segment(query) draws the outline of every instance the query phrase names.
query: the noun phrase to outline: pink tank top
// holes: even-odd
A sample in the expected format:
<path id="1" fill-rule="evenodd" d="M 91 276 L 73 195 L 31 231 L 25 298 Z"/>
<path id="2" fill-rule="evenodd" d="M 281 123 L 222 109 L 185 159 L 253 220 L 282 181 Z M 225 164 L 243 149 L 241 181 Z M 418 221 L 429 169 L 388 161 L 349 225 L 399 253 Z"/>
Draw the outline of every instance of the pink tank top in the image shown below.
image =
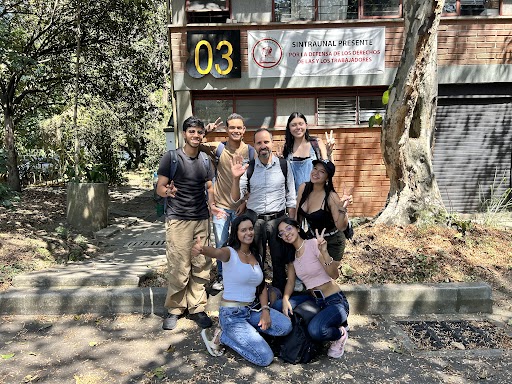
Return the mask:
<path id="1" fill-rule="evenodd" d="M 316 239 L 312 239 L 308 240 L 305 240 L 304 251 L 301 257 L 295 259 L 293 263 L 297 277 L 299 277 L 305 285 L 307 289 L 312 289 L 322 285 L 332 280 L 332 278 L 328 275 L 319 259 L 320 255 Z"/>

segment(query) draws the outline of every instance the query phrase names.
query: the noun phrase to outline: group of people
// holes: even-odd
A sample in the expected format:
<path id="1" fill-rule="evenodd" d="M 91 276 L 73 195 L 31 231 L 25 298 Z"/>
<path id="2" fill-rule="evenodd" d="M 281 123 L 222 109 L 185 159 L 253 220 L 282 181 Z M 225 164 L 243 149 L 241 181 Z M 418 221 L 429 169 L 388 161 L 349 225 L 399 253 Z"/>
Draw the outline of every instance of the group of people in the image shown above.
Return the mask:
<path id="1" fill-rule="evenodd" d="M 326 134 L 326 142 L 310 136 L 305 115 L 295 112 L 288 119 L 284 148 L 274 150 L 272 134 L 268 129 L 258 129 L 254 134 L 254 148 L 242 142 L 246 129 L 243 117 L 235 113 L 226 119 L 227 142 L 207 142 L 205 135 L 222 125 L 220 119 L 206 126 L 198 118 L 190 117 L 183 124 L 184 146 L 176 150 L 178 167 L 171 181 L 170 174 L 171 157 L 168 152 L 161 160 L 158 172 L 157 193 L 166 198 L 166 235 L 169 284 L 165 307 L 169 310 L 163 321 L 163 329 L 174 329 L 180 316 L 185 314 L 203 328 L 202 335 L 208 350 L 214 357 L 223 353 L 223 346 L 228 346 L 249 361 L 260 366 L 270 365 L 274 355 L 261 333 L 282 337 L 292 330 L 290 318 L 295 307 L 310 300 L 319 310 L 308 326 L 309 335 L 318 342 L 331 341 L 328 356 L 335 358 L 342 357 L 348 335 L 346 327 L 349 310 L 348 302 L 335 281 L 339 275 L 338 266 L 345 247 L 344 231 L 349 224 L 347 209 L 353 197 L 345 191 L 340 199 L 333 186 L 334 165 L 330 160 L 335 140 Z M 205 286 L 208 282 L 212 257 L 217 260 L 218 286 L 223 289 L 219 313 L 219 326 L 210 339 L 205 332 L 213 323 L 205 312 L 206 298 Z M 272 267 L 272 285 L 265 284 L 264 267 L 267 245 L 269 249 Z M 210 214 L 213 218 L 215 247 L 207 246 Z M 306 290 L 297 289 L 296 280 L 305 285 Z M 206 153 L 213 162 L 205 161 L 201 153 Z"/>

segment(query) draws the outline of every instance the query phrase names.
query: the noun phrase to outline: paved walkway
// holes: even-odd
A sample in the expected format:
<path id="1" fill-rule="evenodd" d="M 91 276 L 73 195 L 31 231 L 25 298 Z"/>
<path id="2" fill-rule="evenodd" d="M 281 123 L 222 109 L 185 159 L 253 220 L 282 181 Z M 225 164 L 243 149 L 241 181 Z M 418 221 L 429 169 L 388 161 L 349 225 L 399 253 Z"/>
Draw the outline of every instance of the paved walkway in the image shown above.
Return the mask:
<path id="1" fill-rule="evenodd" d="M 257 368 L 229 351 L 221 358 L 212 358 L 204 349 L 196 324 L 186 319 L 180 319 L 176 331 L 161 330 L 161 317 L 165 288 L 139 288 L 140 279 L 165 262 L 163 222 L 148 220 L 125 219 L 132 226 L 106 229 L 112 235 L 103 239 L 107 252 L 100 258 L 56 269 L 24 275 L 16 279 L 16 287 L 0 295 L 1 334 L 0 347 L 0 383 L 40 382 L 49 383 L 153 383 L 162 382 L 237 383 L 241 382 L 310 383 L 348 382 L 353 383 L 512 383 L 512 352 L 493 349 L 425 351 L 414 345 L 401 328 L 398 321 L 463 319 L 493 322 L 509 333 L 512 313 L 495 308 L 494 314 L 478 313 L 491 311 L 489 287 L 484 284 L 468 285 L 400 285 L 373 287 L 357 286 L 345 287 L 352 309 L 349 319 L 351 330 L 345 356 L 337 361 L 322 355 L 307 365 L 288 365 L 278 359 L 268 368 Z M 208 310 L 216 319 L 219 294 L 210 296 Z"/>

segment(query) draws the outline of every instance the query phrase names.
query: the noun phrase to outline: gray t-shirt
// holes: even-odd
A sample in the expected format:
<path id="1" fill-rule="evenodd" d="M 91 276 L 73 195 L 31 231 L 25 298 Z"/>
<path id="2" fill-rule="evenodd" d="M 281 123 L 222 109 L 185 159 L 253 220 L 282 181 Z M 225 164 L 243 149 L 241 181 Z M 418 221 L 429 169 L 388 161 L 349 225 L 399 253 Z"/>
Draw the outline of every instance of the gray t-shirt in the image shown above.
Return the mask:
<path id="1" fill-rule="evenodd" d="M 198 155 L 197 157 L 192 158 L 185 154 L 181 148 L 176 150 L 178 162 L 176 173 L 174 177 L 174 184 L 177 189 L 176 198 L 167 198 L 167 207 L 166 214 L 168 219 L 189 220 L 202 220 L 209 218 L 209 212 L 207 204 L 207 197 L 205 185 L 207 181 L 211 181 L 214 175 L 213 166 L 207 156 Z M 169 151 L 162 158 L 159 165 L 158 174 L 164 176 L 169 177 L 170 173 L 170 164 L 171 156 Z"/>

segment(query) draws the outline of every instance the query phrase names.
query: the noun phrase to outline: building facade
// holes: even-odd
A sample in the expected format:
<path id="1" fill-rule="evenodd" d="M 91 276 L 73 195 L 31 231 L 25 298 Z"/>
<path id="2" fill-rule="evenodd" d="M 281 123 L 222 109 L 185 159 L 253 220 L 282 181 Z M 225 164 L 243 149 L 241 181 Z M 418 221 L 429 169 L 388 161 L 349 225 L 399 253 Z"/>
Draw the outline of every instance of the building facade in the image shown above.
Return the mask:
<path id="1" fill-rule="evenodd" d="M 368 120 L 374 113 L 385 113 L 380 97 L 392 82 L 399 63 L 405 39 L 401 0 L 215 0 L 201 1 L 173 0 L 172 5 L 172 22 L 169 27 L 178 128 L 184 119 L 193 114 L 208 122 L 235 112 L 245 117 L 248 130 L 244 141 L 251 143 L 254 139 L 251 131 L 261 127 L 270 128 L 277 142 L 283 141 L 287 117 L 296 110 L 306 115 L 311 134 L 321 137 L 332 130 L 336 140 L 334 158 L 336 166 L 335 187 L 341 191 L 343 186 L 354 187 L 353 216 L 373 216 L 382 209 L 386 200 L 389 184 L 380 149 L 380 126 L 369 128 Z M 512 155 L 512 0 L 446 0 L 438 37 L 438 68 L 439 98 L 436 122 L 436 145 L 434 151 L 434 169 L 446 207 L 451 211 L 472 212 L 478 209 L 480 201 L 494 182 L 499 193 L 510 186 Z"/>

